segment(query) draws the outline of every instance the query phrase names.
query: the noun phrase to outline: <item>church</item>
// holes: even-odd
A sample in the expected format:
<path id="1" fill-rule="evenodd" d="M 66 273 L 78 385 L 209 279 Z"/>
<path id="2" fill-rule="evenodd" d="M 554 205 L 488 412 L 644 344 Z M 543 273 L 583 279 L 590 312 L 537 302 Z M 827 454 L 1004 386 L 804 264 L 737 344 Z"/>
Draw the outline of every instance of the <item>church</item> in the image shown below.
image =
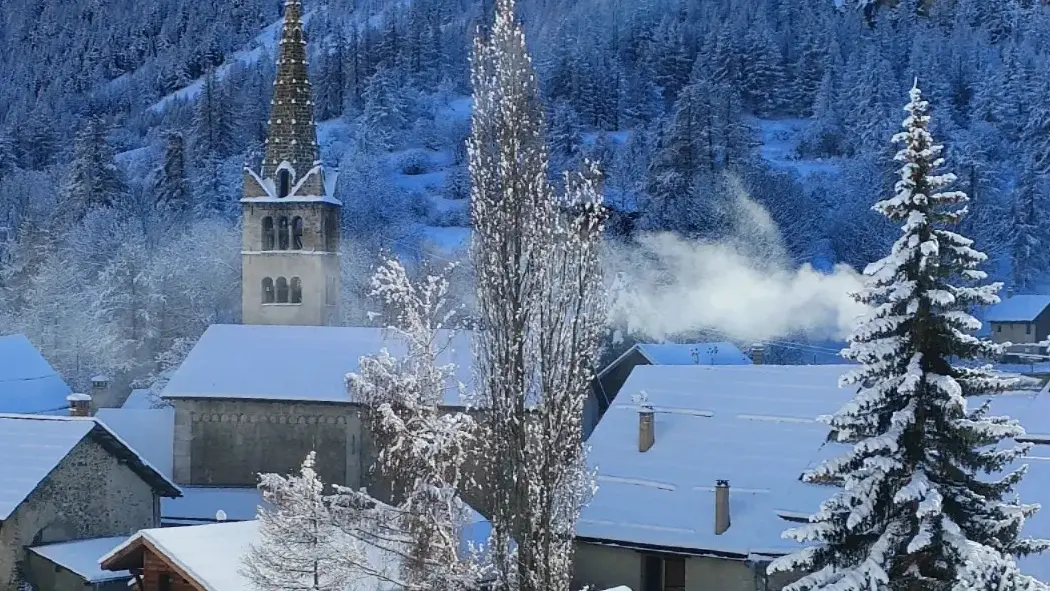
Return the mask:
<path id="1" fill-rule="evenodd" d="M 256 487 L 259 472 L 288 473 L 296 471 L 309 451 L 317 450 L 317 470 L 325 482 L 353 487 L 370 486 L 369 471 L 374 456 L 370 438 L 346 389 L 345 375 L 356 370 L 360 357 L 387 349 L 397 356 L 400 343 L 387 339 L 384 329 L 334 326 L 338 317 L 340 201 L 330 194 L 319 157 L 300 0 L 286 0 L 264 159 L 258 171 L 246 166 L 242 203 L 242 325 L 211 325 L 163 389 L 161 397 L 174 407 L 172 474 L 177 484 L 196 487 Z M 458 334 L 448 360 L 459 364 L 458 382 L 471 382 L 470 334 Z M 459 399 L 446 401 L 452 406 L 460 405 Z"/>

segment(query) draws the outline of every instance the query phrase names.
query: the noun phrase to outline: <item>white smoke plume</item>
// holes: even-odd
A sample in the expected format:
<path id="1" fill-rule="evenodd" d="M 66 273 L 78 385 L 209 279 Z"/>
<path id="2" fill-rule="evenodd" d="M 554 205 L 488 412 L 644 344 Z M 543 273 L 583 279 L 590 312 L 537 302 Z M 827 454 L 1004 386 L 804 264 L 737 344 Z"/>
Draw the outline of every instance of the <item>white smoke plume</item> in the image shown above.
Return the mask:
<path id="1" fill-rule="evenodd" d="M 611 248 L 605 256 L 609 274 L 616 278 L 612 289 L 611 322 L 631 333 L 658 340 L 679 332 L 706 331 L 720 333 L 726 339 L 755 342 L 800 333 L 816 338 L 844 338 L 854 327 L 858 316 L 867 310 L 850 296 L 863 286 L 863 277 L 847 265 L 838 265 L 829 273 L 821 273 L 807 264 L 797 268 L 788 263 L 778 229 L 767 211 L 745 193 L 737 182 L 731 182 L 733 225 L 725 238 L 713 243 L 691 241 L 669 233 L 641 235 L 630 247 Z"/>

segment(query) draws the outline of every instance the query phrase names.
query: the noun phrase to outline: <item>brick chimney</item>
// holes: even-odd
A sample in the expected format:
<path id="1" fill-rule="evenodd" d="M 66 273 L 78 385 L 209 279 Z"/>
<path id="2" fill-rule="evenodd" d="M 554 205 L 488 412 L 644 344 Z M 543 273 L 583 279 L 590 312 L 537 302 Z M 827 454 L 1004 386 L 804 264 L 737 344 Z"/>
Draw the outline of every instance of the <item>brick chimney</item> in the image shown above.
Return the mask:
<path id="1" fill-rule="evenodd" d="M 764 364 L 765 350 L 764 344 L 760 343 L 754 343 L 750 349 L 750 356 L 753 364 L 758 365 Z"/>
<path id="2" fill-rule="evenodd" d="M 655 444 L 655 430 L 654 411 L 651 405 L 644 404 L 639 407 L 639 439 L 638 443 L 640 452 L 646 452 Z"/>
<path id="3" fill-rule="evenodd" d="M 715 534 L 720 535 L 729 529 L 731 523 L 730 518 L 729 484 L 728 480 L 717 480 L 715 488 Z"/>
<path id="4" fill-rule="evenodd" d="M 68 395 L 66 399 L 69 403 L 69 410 L 70 416 L 81 417 L 87 417 L 91 416 L 91 408 L 92 398 L 90 395 L 81 393 L 73 393 Z"/>

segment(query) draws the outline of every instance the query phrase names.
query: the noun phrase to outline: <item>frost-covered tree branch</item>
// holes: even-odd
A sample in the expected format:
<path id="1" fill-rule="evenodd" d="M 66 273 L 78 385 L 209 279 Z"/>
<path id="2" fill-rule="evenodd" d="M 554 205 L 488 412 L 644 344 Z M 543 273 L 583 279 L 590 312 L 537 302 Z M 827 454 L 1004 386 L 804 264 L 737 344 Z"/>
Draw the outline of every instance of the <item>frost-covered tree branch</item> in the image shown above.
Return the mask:
<path id="1" fill-rule="evenodd" d="M 446 328 L 453 320 L 458 308 L 451 303 L 447 277 L 455 265 L 451 265 L 439 276 L 427 276 L 415 285 L 402 265 L 393 258 L 380 265 L 372 279 L 373 294 L 391 314 L 392 322 L 388 327 L 394 338 L 404 344 L 405 355 L 398 359 L 385 350 L 377 355 L 361 357 L 359 371 L 348 375 L 348 386 L 354 399 L 364 404 L 366 418 L 379 448 L 374 471 L 389 482 L 396 505 L 384 511 L 386 528 L 392 530 L 389 540 L 405 553 L 401 577 L 412 588 L 473 589 L 481 571 L 473 556 L 461 544 L 462 528 L 470 521 L 470 510 L 460 495 L 470 481 L 463 467 L 477 427 L 470 415 L 460 412 L 445 412 L 441 407 L 450 388 L 460 393 L 464 385 L 456 383 L 456 364 L 445 362 L 456 333 Z"/>
<path id="2" fill-rule="evenodd" d="M 565 195 L 557 195 L 548 180 L 548 161 L 543 118 L 536 81 L 521 27 L 515 19 L 513 0 L 498 0 L 494 25 L 488 39 L 476 38 L 471 66 L 474 95 L 473 130 L 468 146 L 474 228 L 472 258 L 477 281 L 480 328 L 476 336 L 477 403 L 485 413 L 485 439 L 493 528 L 491 548 L 500 584 L 512 588 L 549 591 L 569 589 L 573 553 L 573 530 L 581 508 L 593 491 L 593 480 L 586 470 L 582 434 L 582 410 L 604 320 L 597 249 L 604 222 L 594 169 L 567 178 Z"/>

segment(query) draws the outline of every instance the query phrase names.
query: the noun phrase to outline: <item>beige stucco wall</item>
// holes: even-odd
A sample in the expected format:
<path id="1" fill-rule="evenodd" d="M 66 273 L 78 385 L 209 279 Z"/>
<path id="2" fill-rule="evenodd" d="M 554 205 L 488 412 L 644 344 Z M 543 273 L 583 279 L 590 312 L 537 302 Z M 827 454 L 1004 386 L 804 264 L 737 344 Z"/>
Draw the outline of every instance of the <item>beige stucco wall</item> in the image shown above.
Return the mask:
<path id="1" fill-rule="evenodd" d="M 25 548 L 41 533 L 41 544 L 99 537 L 111 537 L 131 535 L 140 529 L 159 526 L 159 502 L 152 488 L 131 469 L 90 438 L 86 438 L 69 453 L 0 527 L 0 591 L 14 590 L 16 567 L 25 559 Z"/>
<path id="2" fill-rule="evenodd" d="M 770 578 L 764 575 L 765 564 L 751 564 L 744 560 L 696 556 L 688 556 L 686 560 L 686 591 L 778 591 L 795 579 L 792 574 L 780 574 Z M 574 569 L 574 589 L 589 585 L 597 589 L 606 589 L 624 585 L 635 591 L 642 588 L 642 552 L 632 549 L 614 546 L 606 546 L 582 542 L 577 544 Z"/>

